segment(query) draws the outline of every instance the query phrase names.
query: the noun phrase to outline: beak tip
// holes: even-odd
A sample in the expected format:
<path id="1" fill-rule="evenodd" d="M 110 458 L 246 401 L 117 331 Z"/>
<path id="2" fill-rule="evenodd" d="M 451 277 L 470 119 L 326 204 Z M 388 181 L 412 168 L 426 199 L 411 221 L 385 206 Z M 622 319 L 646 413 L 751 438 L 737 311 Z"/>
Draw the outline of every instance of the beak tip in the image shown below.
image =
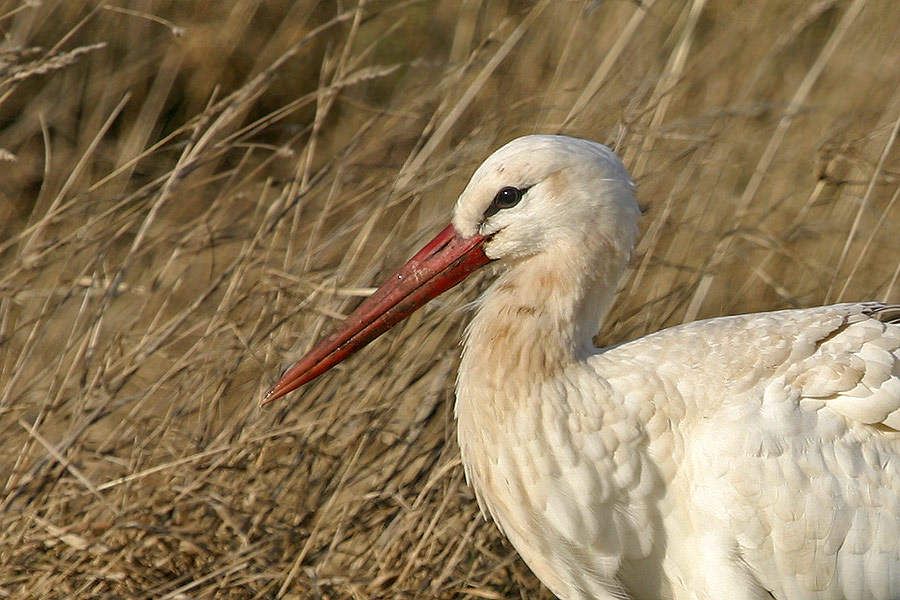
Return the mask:
<path id="1" fill-rule="evenodd" d="M 276 387 L 272 387 L 265 395 L 260 402 L 260 406 L 263 407 L 269 404 L 278 398 L 282 394 L 277 394 Z"/>

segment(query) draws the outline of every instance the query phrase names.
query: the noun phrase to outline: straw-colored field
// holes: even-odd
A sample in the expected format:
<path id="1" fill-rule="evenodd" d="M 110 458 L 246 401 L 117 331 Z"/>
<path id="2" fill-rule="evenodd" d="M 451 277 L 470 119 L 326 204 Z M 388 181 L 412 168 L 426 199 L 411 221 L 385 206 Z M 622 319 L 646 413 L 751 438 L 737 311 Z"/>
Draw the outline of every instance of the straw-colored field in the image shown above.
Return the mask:
<path id="1" fill-rule="evenodd" d="M 638 182 L 645 234 L 621 294 L 597 341 L 606 345 L 699 317 L 857 299 L 900 301 L 900 9 L 882 0 L 729 0 L 463 1 L 161 0 L 0 0 L 0 438 L 0 598 L 550 598 L 494 527 L 481 519 L 459 463 L 452 412 L 453 384 L 465 303 L 478 292 L 479 280 L 461 286 L 325 377 L 270 407 L 258 409 L 259 398 L 285 367 L 446 221 L 468 175 L 493 148 L 522 133 L 560 132 L 603 141 L 618 149 Z"/>

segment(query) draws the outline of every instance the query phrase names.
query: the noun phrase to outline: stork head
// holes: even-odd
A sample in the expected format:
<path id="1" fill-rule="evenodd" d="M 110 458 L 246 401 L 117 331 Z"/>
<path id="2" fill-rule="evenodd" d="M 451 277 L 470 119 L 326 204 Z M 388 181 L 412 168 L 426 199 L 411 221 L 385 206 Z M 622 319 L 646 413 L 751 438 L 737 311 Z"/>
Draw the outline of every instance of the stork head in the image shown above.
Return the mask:
<path id="1" fill-rule="evenodd" d="M 636 239 L 639 210 L 635 200 L 633 183 L 618 157 L 608 148 L 592 141 L 555 135 L 530 135 L 513 140 L 496 151 L 477 169 L 458 200 L 451 224 L 362 303 L 339 328 L 284 374 L 263 400 L 269 402 L 317 377 L 395 325 L 432 298 L 460 282 L 472 272 L 491 261 L 512 264 L 551 254 L 561 260 L 579 260 L 587 270 L 591 257 L 603 252 L 621 257 L 629 255 Z M 623 258 L 616 258 L 616 265 L 624 265 Z"/>
<path id="2" fill-rule="evenodd" d="M 556 135 L 530 135 L 515 139 L 496 151 L 481 164 L 458 199 L 452 223 L 462 237 L 485 236 L 484 252 L 491 259 L 518 259 L 555 249 L 563 249 L 577 245 L 583 248 L 601 247 L 629 254 L 637 237 L 637 223 L 640 213 L 634 194 L 634 185 L 619 157 L 606 146 L 587 140 Z"/>

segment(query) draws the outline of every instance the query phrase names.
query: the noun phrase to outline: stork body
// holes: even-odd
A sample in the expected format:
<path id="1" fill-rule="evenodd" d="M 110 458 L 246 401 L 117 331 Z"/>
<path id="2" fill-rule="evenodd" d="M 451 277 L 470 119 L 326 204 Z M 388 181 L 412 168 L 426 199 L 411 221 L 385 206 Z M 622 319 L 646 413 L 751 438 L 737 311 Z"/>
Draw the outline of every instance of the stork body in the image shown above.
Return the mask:
<path id="1" fill-rule="evenodd" d="M 896 348 L 900 346 L 900 328 L 877 321 L 879 307 L 854 304 L 708 320 L 673 328 L 571 362 L 542 381 L 532 376 L 516 379 L 517 369 L 504 369 L 502 378 L 479 365 L 503 365 L 506 360 L 535 360 L 479 343 L 478 319 L 492 315 L 486 302 L 470 331 L 458 387 L 459 440 L 466 472 L 484 511 L 492 516 L 531 568 L 561 598 L 826 598 L 843 599 L 900 598 L 900 479 L 898 434 L 883 423 L 897 420 Z M 889 406 L 875 407 L 879 393 Z M 521 347 L 541 351 L 539 343 Z M 886 366 L 893 355 L 894 375 Z"/>
<path id="2" fill-rule="evenodd" d="M 484 513 L 492 517 L 535 574 L 564 600 L 627 598 L 718 599 L 900 599 L 900 329 L 897 306 L 850 304 L 711 319 L 668 329 L 616 347 L 597 349 L 591 341 L 635 245 L 638 212 L 630 179 L 618 158 L 605 145 L 561 136 L 526 136 L 503 146 L 479 167 L 457 203 L 453 223 L 348 319 L 348 324 L 293 367 L 268 395 L 274 399 L 324 371 L 481 265 L 495 260 L 502 268 L 499 278 L 483 295 L 467 332 L 457 385 L 458 434 L 464 468 Z"/>

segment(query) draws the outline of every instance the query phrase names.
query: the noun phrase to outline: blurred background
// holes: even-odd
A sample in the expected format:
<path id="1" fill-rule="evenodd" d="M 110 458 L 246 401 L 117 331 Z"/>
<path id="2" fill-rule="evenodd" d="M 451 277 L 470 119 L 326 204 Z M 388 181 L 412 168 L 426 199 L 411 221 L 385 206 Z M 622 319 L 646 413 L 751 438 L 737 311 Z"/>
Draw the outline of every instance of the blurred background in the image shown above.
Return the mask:
<path id="1" fill-rule="evenodd" d="M 460 468 L 452 409 L 458 342 L 468 316 L 462 308 L 488 280 L 478 277 L 440 299 L 333 372 L 273 406 L 259 409 L 259 398 L 285 368 L 448 220 L 456 196 L 475 167 L 495 148 L 522 133 L 562 133 L 602 141 L 618 150 L 638 183 L 643 238 L 597 343 L 615 343 L 696 318 L 852 300 L 900 301 L 900 150 L 900 10 L 891 2 L 856 0 L 602 0 L 144 1 L 0 0 L 0 519 L 0 596 L 14 598 L 551 598 L 490 523 L 482 519 Z"/>

